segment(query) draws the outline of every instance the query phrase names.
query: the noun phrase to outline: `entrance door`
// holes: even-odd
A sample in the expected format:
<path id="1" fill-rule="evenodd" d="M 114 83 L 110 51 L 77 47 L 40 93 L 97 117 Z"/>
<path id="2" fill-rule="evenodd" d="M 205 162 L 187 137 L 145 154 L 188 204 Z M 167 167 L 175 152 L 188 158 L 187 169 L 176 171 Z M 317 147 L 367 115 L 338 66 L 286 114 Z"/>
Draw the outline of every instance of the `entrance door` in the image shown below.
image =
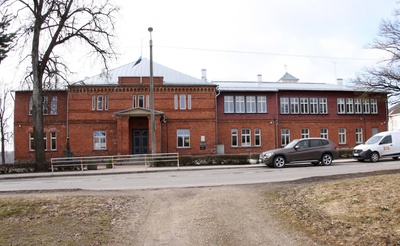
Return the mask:
<path id="1" fill-rule="evenodd" d="M 133 130 L 132 133 L 132 139 L 133 143 L 132 146 L 132 150 L 133 154 L 148 154 L 148 131 L 146 128 L 145 130 L 141 129 L 139 130 Z"/>

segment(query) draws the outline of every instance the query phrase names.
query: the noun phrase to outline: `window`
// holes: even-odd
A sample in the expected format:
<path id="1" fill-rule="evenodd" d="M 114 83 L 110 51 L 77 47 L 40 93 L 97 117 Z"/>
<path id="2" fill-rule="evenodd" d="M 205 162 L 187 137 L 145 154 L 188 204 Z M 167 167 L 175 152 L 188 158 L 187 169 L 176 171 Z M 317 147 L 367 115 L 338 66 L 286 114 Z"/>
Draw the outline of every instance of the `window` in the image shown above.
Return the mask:
<path id="1" fill-rule="evenodd" d="M 238 130 L 236 129 L 231 129 L 231 146 L 233 147 L 237 147 L 238 145 Z"/>
<path id="2" fill-rule="evenodd" d="M 150 95 L 146 95 L 146 109 L 149 109 L 150 108 L 150 104 L 149 106 L 150 102 Z"/>
<path id="3" fill-rule="evenodd" d="M 363 102 L 363 113 L 366 114 L 370 114 L 370 106 L 369 99 L 364 99 Z"/>
<path id="4" fill-rule="evenodd" d="M 189 98 L 187 98 L 188 100 L 187 104 L 189 105 L 187 105 L 189 110 L 192 108 L 191 97 L 192 99 L 191 95 L 186 96 Z"/>
<path id="5" fill-rule="evenodd" d="M 104 105 L 105 110 L 108 110 L 108 96 L 106 95 L 104 99 L 105 100 Z"/>
<path id="6" fill-rule="evenodd" d="M 134 95 L 132 99 L 132 107 L 135 108 L 136 108 L 137 104 L 136 99 L 136 95 Z"/>
<path id="7" fill-rule="evenodd" d="M 321 128 L 320 131 L 320 137 L 323 138 L 328 139 L 328 129 L 326 128 Z"/>
<path id="8" fill-rule="evenodd" d="M 53 151 L 57 150 L 57 141 L 56 132 L 51 132 L 50 135 L 50 145 L 51 145 L 50 149 Z"/>
<path id="9" fill-rule="evenodd" d="M 45 96 L 43 98 L 43 115 L 47 115 L 49 111 L 48 110 L 48 104 L 49 106 L 48 98 L 49 97 Z"/>
<path id="10" fill-rule="evenodd" d="M 289 98 L 280 98 L 280 110 L 281 114 L 289 114 Z"/>
<path id="11" fill-rule="evenodd" d="M 189 148 L 190 146 L 190 130 L 186 129 L 178 129 L 177 132 L 177 138 L 178 148 Z"/>
<path id="12" fill-rule="evenodd" d="M 257 96 L 257 112 L 260 113 L 267 113 L 267 100 L 266 96 Z"/>
<path id="13" fill-rule="evenodd" d="M 360 99 L 354 99 L 354 103 L 355 111 L 356 114 L 362 114 L 363 110 L 362 112 L 362 100 Z"/>
<path id="14" fill-rule="evenodd" d="M 34 151 L 35 150 L 34 143 L 34 138 L 33 133 L 29 133 L 29 149 L 30 151 Z"/>
<path id="15" fill-rule="evenodd" d="M 144 108 L 144 95 L 138 95 L 138 107 L 140 108 Z"/>
<path id="16" fill-rule="evenodd" d="M 96 108 L 96 96 L 92 96 L 92 110 L 94 111 Z"/>
<path id="17" fill-rule="evenodd" d="M 97 96 L 97 110 L 103 110 L 103 97 L 104 96 L 101 95 Z"/>
<path id="18" fill-rule="evenodd" d="M 94 150 L 105 150 L 106 148 L 106 131 L 102 130 L 98 131 L 94 131 L 93 138 L 94 136 Z"/>
<path id="19" fill-rule="evenodd" d="M 259 128 L 255 128 L 254 131 L 254 145 L 257 146 L 261 146 L 261 129 Z"/>
<path id="20" fill-rule="evenodd" d="M 58 99 L 57 96 L 53 96 L 51 97 L 50 108 L 50 115 L 57 115 L 58 112 L 57 107 L 57 103 Z"/>
<path id="21" fill-rule="evenodd" d="M 309 138 L 310 136 L 309 129 L 308 128 L 304 128 L 302 129 L 301 130 L 301 138 Z"/>
<path id="22" fill-rule="evenodd" d="M 236 96 L 236 105 L 235 103 L 236 107 L 236 113 L 245 113 L 245 97 L 243 96 Z"/>
<path id="23" fill-rule="evenodd" d="M 345 99 L 343 98 L 337 98 L 337 113 L 340 114 L 344 114 L 345 112 Z"/>
<path id="24" fill-rule="evenodd" d="M 186 95 L 182 94 L 180 96 L 180 102 L 179 106 L 180 104 L 180 109 L 182 110 L 186 109 Z"/>
<path id="25" fill-rule="evenodd" d="M 378 114 L 378 104 L 377 99 L 370 99 L 371 113 L 374 114 Z"/>
<path id="26" fill-rule="evenodd" d="M 291 114 L 299 114 L 299 99 L 297 98 L 290 98 L 290 107 L 291 111 L 290 109 Z"/>
<path id="27" fill-rule="evenodd" d="M 256 97 L 254 96 L 247 96 L 246 99 L 246 112 L 249 113 L 256 113 Z"/>
<path id="28" fill-rule="evenodd" d="M 363 132 L 362 128 L 356 128 L 356 143 L 360 144 L 363 143 Z"/>
<path id="29" fill-rule="evenodd" d="M 178 95 L 174 95 L 174 109 L 177 110 L 178 108 L 178 103 L 179 105 L 178 99 Z"/>
<path id="30" fill-rule="evenodd" d="M 300 113 L 303 114 L 308 114 L 309 112 L 308 98 L 300 98 Z"/>
<path id="31" fill-rule="evenodd" d="M 32 115 L 33 107 L 33 98 L 31 95 L 29 102 L 29 115 Z"/>
<path id="32" fill-rule="evenodd" d="M 310 98 L 310 113 L 313 114 L 317 114 L 319 113 L 318 106 L 318 98 Z"/>
<path id="33" fill-rule="evenodd" d="M 224 113 L 234 113 L 234 96 L 224 96 Z"/>
<path id="34" fill-rule="evenodd" d="M 251 136 L 250 129 L 249 129 L 246 128 L 241 130 L 241 140 L 242 138 L 241 145 L 244 146 L 251 146 Z"/>
<path id="35" fill-rule="evenodd" d="M 319 98 L 319 104 L 320 114 L 327 114 L 328 112 L 328 102 L 327 98 Z"/>
<path id="36" fill-rule="evenodd" d="M 338 129 L 339 139 L 339 144 L 346 144 L 346 129 L 344 128 L 340 128 Z"/>
<path id="37" fill-rule="evenodd" d="M 281 144 L 282 146 L 286 146 L 290 141 L 290 129 L 281 129 Z"/>
<path id="38" fill-rule="evenodd" d="M 346 112 L 349 114 L 353 114 L 354 112 L 353 98 L 346 98 Z"/>

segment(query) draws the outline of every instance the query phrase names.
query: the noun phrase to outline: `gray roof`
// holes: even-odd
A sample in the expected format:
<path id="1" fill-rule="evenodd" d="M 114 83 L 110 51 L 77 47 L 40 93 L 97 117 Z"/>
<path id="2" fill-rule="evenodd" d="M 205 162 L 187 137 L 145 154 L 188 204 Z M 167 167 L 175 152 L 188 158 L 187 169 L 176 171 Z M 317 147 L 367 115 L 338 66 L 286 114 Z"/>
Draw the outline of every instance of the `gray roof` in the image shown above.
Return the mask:
<path id="1" fill-rule="evenodd" d="M 84 79 L 82 82 L 86 85 L 114 85 L 118 84 L 118 77 L 150 77 L 150 63 L 149 59 L 143 58 L 140 63 L 134 66 L 136 61 L 127 64 L 108 71 L 108 74 L 104 73 L 88 78 Z M 211 83 L 195 78 L 164 66 L 153 61 L 153 77 L 163 77 L 164 85 L 200 85 L 212 85 Z"/>
<path id="2" fill-rule="evenodd" d="M 400 114 L 400 104 L 397 104 L 395 105 L 390 108 L 389 109 L 389 114 L 390 116 Z"/>
<path id="3" fill-rule="evenodd" d="M 278 80 L 278 82 L 288 82 L 292 81 L 295 82 L 299 81 L 299 79 L 290 74 L 286 72 L 281 79 Z"/>
<path id="4" fill-rule="evenodd" d="M 355 88 L 341 85 L 334 84 L 314 83 L 302 83 L 296 82 L 292 83 L 286 82 L 269 82 L 235 81 L 213 81 L 211 82 L 219 86 L 219 91 L 253 91 L 266 92 L 289 91 L 337 91 L 350 92 L 355 91 Z"/>

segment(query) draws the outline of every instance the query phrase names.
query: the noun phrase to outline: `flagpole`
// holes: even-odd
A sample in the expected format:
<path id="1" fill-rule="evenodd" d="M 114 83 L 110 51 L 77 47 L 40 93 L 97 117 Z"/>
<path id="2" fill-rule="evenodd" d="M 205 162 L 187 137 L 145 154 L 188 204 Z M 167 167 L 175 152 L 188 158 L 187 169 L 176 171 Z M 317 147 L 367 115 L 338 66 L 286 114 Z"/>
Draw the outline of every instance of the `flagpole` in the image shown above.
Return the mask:
<path id="1" fill-rule="evenodd" d="M 141 66 L 140 69 L 141 69 L 140 74 L 140 84 L 142 84 L 142 72 L 143 68 L 142 64 L 139 65 Z M 141 39 L 141 56 L 140 56 L 142 59 L 143 47 L 143 39 Z"/>

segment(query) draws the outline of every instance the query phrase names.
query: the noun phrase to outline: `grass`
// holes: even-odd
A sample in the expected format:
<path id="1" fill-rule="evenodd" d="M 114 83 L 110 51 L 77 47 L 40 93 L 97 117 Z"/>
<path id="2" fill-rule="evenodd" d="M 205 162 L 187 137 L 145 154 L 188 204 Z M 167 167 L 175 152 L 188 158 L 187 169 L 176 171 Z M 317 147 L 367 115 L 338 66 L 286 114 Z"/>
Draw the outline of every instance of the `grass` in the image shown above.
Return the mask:
<path id="1" fill-rule="evenodd" d="M 38 196 L 9 196 L 0 198 L 0 232 L 0 245 L 101 245 L 105 244 L 110 236 L 112 224 L 117 214 L 115 207 L 119 204 L 123 204 L 122 198 L 114 197 L 72 195 L 64 195 L 60 196 L 47 194 Z"/>
<path id="2" fill-rule="evenodd" d="M 274 204 L 278 208 L 279 214 L 286 222 L 298 230 L 302 231 L 319 243 L 325 245 L 400 245 L 400 174 L 394 174 L 390 175 L 384 175 L 350 179 L 342 181 L 326 182 L 306 187 L 291 188 L 278 191 L 279 199 L 275 199 Z"/>

